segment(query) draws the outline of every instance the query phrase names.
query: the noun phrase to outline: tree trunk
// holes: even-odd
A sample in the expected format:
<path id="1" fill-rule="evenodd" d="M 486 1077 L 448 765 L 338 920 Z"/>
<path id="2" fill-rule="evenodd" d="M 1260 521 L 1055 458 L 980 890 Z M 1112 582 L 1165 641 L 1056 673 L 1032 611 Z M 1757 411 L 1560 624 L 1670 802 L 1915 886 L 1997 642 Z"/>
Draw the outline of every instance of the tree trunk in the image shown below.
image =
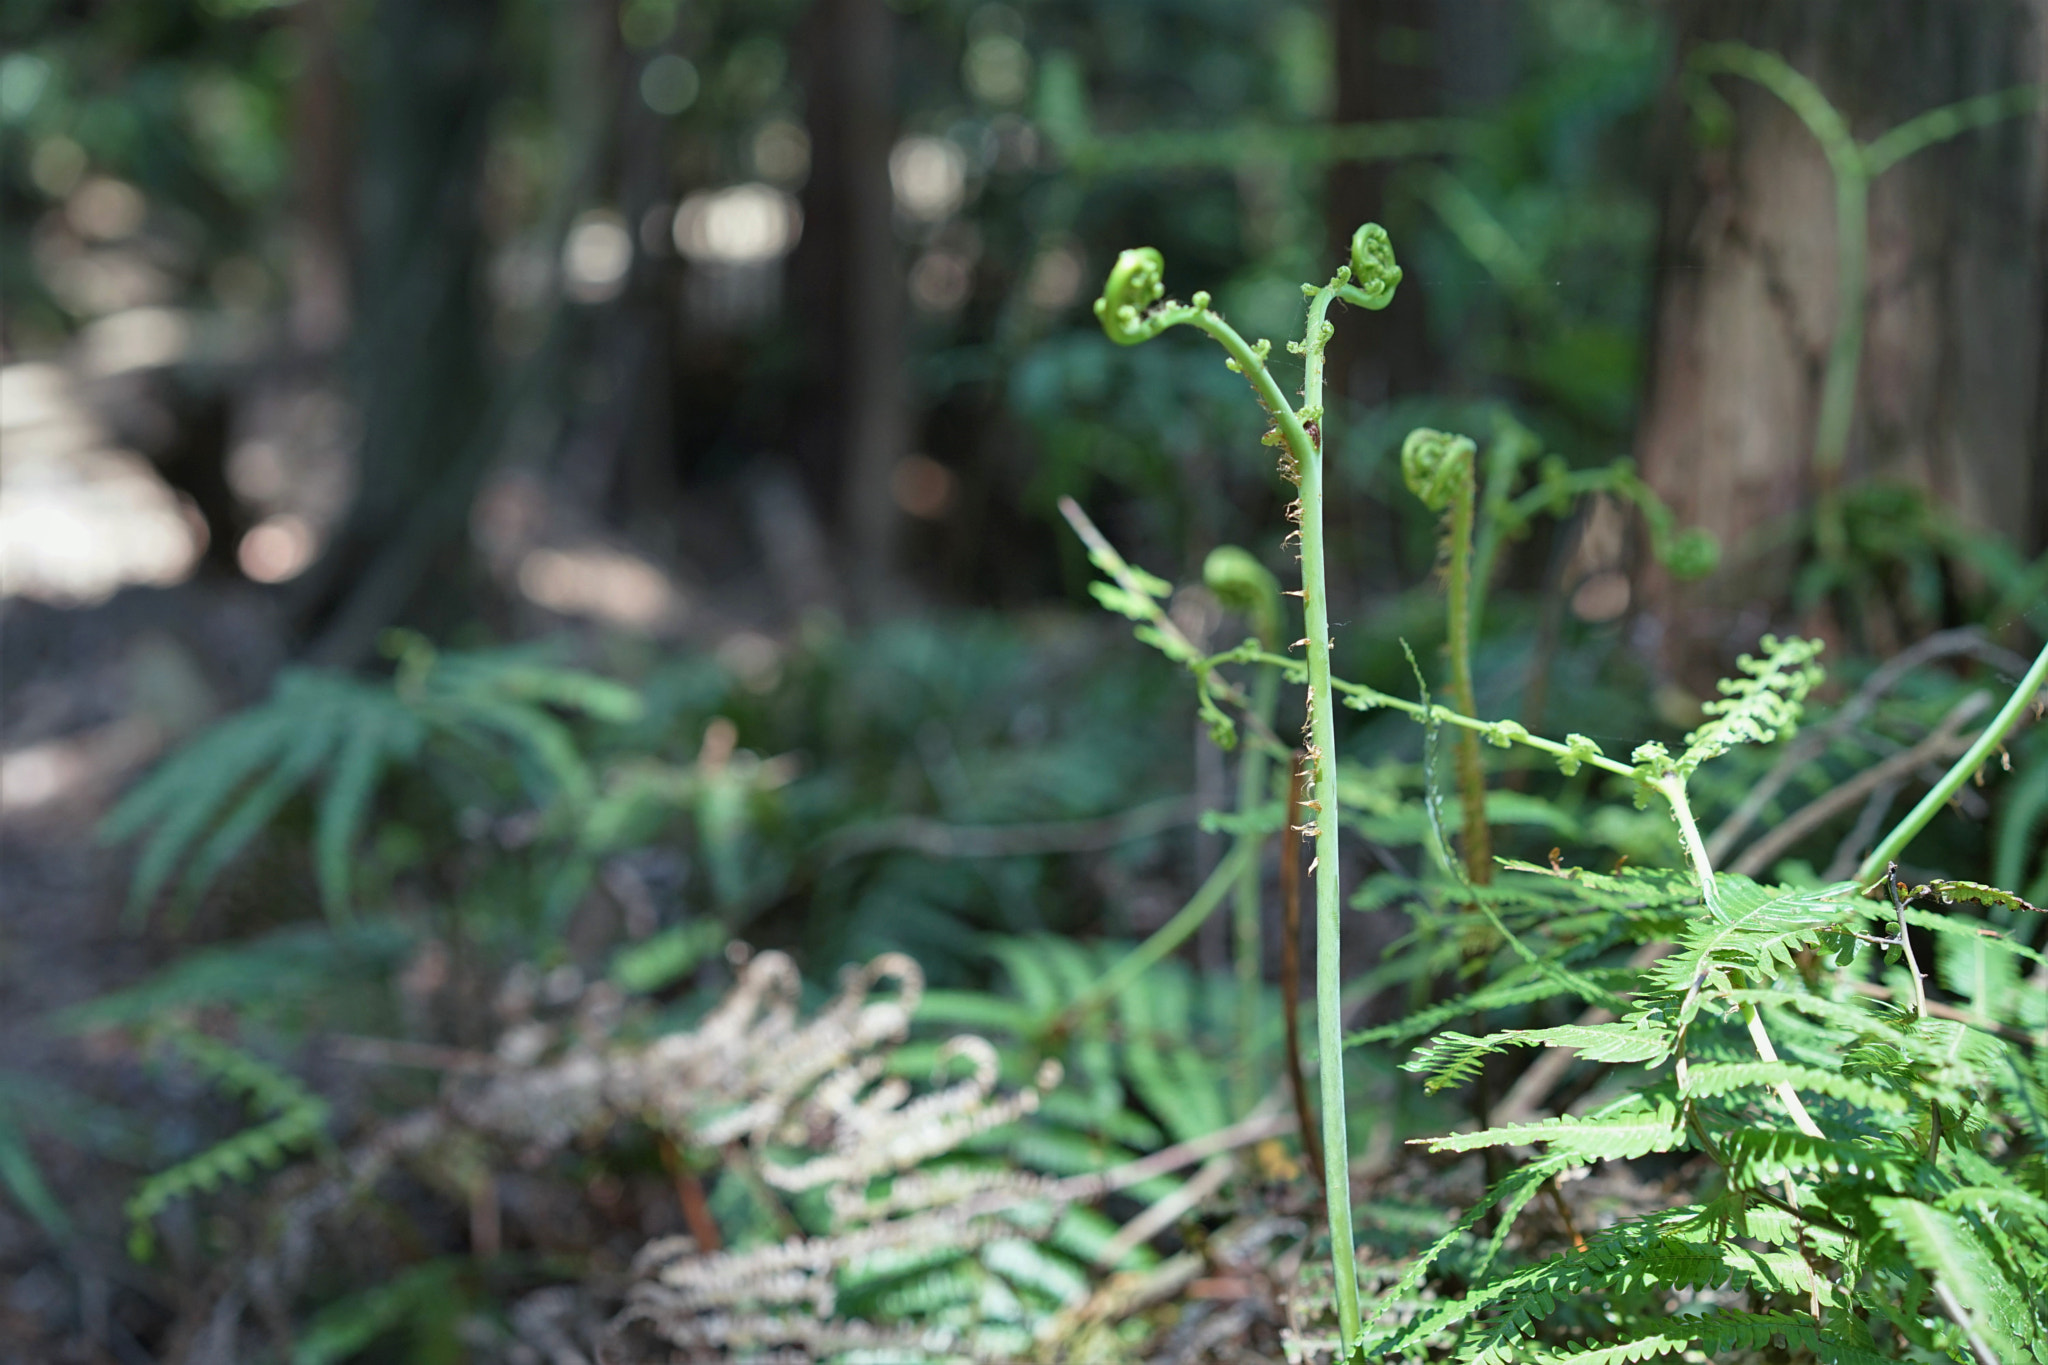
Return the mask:
<path id="1" fill-rule="evenodd" d="M 883 0 L 818 0 L 808 19 L 805 91 L 812 171 L 803 195 L 804 233 L 793 268 L 792 307 L 807 335 L 810 397 L 797 445 L 809 494 L 824 505 L 854 588 L 869 608 L 879 605 L 891 578 L 901 518 L 889 487 L 898 461 L 908 452 L 911 433 L 904 350 L 904 271 L 894 229 L 894 204 L 888 163 L 896 132 L 894 60 L 895 18 Z"/>
<path id="2" fill-rule="evenodd" d="M 498 15 L 498 0 L 450 0 L 432 5 L 383 0 L 369 18 L 362 90 L 356 300 L 351 351 L 361 417 L 357 496 L 339 534 L 307 581 L 301 616 L 317 638 L 310 653 L 324 662 L 347 663 L 367 652 L 382 626 L 416 616 L 429 583 L 448 601 L 434 567 L 456 555 L 471 495 L 488 452 L 479 449 L 486 404 L 485 325 L 477 289 L 483 245 L 479 193 L 488 116 L 498 88 L 490 62 Z"/>
<path id="3" fill-rule="evenodd" d="M 1332 0 L 1331 15 L 1336 82 L 1333 118 L 1338 125 L 1433 116 L 1440 112 L 1441 76 L 1437 58 L 1437 5 L 1434 0 Z M 1412 269 L 1402 281 L 1397 306 L 1376 317 L 1370 327 L 1339 326 L 1328 353 L 1329 388 L 1346 397 L 1368 403 L 1433 391 L 1441 363 L 1429 344 L 1422 282 Z M 1387 187 L 1395 162 L 1338 163 L 1329 174 L 1327 206 L 1331 262 L 1346 261 L 1352 232 L 1363 222 L 1377 221 L 1394 233 L 1398 255 L 1403 223 L 1390 220 Z"/>
<path id="4" fill-rule="evenodd" d="M 1728 658 L 1786 612 L 1790 577 L 1803 552 L 1783 533 L 1827 481 L 1844 488 L 1875 478 L 1910 483 L 1977 528 L 2036 552 L 2048 536 L 2048 428 L 2040 395 L 2048 314 L 2048 116 L 2026 114 L 1924 149 L 1876 177 L 1870 189 L 1865 334 L 1839 471 L 1814 464 L 1827 359 L 1838 329 L 1836 185 L 1817 138 L 1781 98 L 1745 77 L 1712 77 L 1733 118 L 1725 143 L 1704 145 L 1674 96 L 1652 362 L 1637 449 L 1643 474 L 1685 523 L 1708 528 L 1723 544 L 1722 568 L 1704 583 L 1676 584 L 1655 567 L 1645 572 L 1645 599 L 1664 627 L 1661 665 L 1694 683 L 1726 670 Z M 1819 87 L 1862 144 L 1930 108 L 2048 78 L 2048 0 L 1742 0 L 1693 0 L 1681 14 L 1680 62 L 1705 42 L 1733 41 L 1778 54 Z M 1881 617 L 1862 644 L 1886 649 Z"/>

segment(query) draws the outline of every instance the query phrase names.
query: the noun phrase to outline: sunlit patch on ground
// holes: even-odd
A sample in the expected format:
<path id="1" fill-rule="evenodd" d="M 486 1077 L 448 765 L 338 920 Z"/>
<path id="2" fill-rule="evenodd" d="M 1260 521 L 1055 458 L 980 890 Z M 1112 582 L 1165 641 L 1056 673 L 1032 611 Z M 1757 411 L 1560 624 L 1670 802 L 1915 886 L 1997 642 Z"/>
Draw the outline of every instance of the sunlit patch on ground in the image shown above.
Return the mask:
<path id="1" fill-rule="evenodd" d="M 204 549 L 205 524 L 141 455 L 111 446 L 63 368 L 45 362 L 0 367 L 0 596 L 21 596 L 63 606 L 91 605 L 132 584 L 170 585 L 188 578 Z"/>
<path id="2" fill-rule="evenodd" d="M 514 473 L 495 480 L 479 498 L 472 516 L 472 533 L 495 577 L 532 605 L 554 615 L 591 620 L 625 632 L 660 638 L 678 634 L 691 619 L 691 604 L 683 587 L 654 562 L 626 548 L 606 542 L 550 501 L 543 489 L 529 478 Z"/>

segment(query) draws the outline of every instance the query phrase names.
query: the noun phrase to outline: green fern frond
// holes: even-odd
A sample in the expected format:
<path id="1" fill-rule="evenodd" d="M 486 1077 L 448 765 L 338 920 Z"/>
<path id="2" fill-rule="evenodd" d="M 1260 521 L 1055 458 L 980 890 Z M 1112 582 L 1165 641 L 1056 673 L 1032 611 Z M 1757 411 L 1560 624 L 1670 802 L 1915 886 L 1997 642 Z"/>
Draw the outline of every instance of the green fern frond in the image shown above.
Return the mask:
<path id="1" fill-rule="evenodd" d="M 1550 1152 L 1584 1162 L 1627 1159 L 1678 1148 L 1686 1142 L 1686 1132 L 1676 1106 L 1661 1099 L 1646 1106 L 1632 1100 L 1629 1108 L 1587 1118 L 1567 1116 L 1476 1131 L 1410 1140 L 1432 1152 L 1456 1152 L 1544 1143 Z"/>
<path id="2" fill-rule="evenodd" d="M 414 943 L 413 933 L 393 921 L 383 920 L 336 928 L 321 924 L 291 926 L 242 943 L 189 951 L 157 975 L 127 988 L 60 1011 L 54 1022 L 68 1031 L 157 1022 L 175 1013 L 207 1005 L 231 1005 L 243 1009 L 283 1004 L 300 1007 L 327 991 L 364 985 L 386 978 Z"/>
<path id="3" fill-rule="evenodd" d="M 1794 733 L 1806 695 L 1821 681 L 1824 673 L 1814 661 L 1825 647 L 1822 642 L 1766 635 L 1761 638 L 1762 660 L 1745 654 L 1737 659 L 1740 676 L 1717 683 L 1724 698 L 1705 703 L 1701 710 L 1714 718 L 1685 737 L 1685 748 L 1675 765 L 1680 773 L 1689 775 L 1700 765 L 1742 744 L 1765 744 Z"/>
<path id="4" fill-rule="evenodd" d="M 1385 1042 L 1397 1042 L 1433 1031 L 1454 1020 L 1476 1014 L 1531 1004 L 1575 994 L 1568 985 L 1546 977 L 1509 976 L 1498 982 L 1427 1007 L 1392 1022 L 1353 1032 L 1344 1039 L 1347 1048 Z M 1621 986 L 1620 973 L 1596 971 L 1586 973 L 1604 985 Z"/>
<path id="5" fill-rule="evenodd" d="M 1912 1199 L 1877 1197 L 1870 1204 L 1892 1234 L 1897 1237 L 1918 1270 L 1945 1286 L 2002 1360 L 2048 1359 L 2048 1321 L 2044 1321 L 2038 1296 L 2015 1285 L 1965 1219 Z"/>
<path id="6" fill-rule="evenodd" d="M 1488 1056 L 1511 1047 L 1553 1047 L 1576 1051 L 1583 1060 L 1606 1063 L 1659 1063 L 1669 1054 L 1673 1034 L 1643 1016 L 1632 1021 L 1600 1025 L 1567 1025 L 1536 1029 L 1508 1030 L 1477 1038 L 1450 1030 L 1442 1031 L 1405 1061 L 1402 1069 L 1426 1075 L 1425 1089 L 1430 1093 L 1474 1079 Z"/>
<path id="7" fill-rule="evenodd" d="M 124 1208 L 131 1224 L 129 1248 L 136 1260 L 147 1259 L 154 1244 L 149 1225 L 170 1203 L 197 1192 L 210 1192 L 226 1181 L 247 1182 L 261 1170 L 278 1167 L 293 1152 L 314 1144 L 324 1136 L 329 1114 L 327 1102 L 309 1092 L 293 1077 L 243 1051 L 206 1036 L 182 1029 L 171 1032 L 170 1041 L 181 1055 L 225 1091 L 242 1098 L 253 1112 L 272 1116 L 265 1122 L 244 1130 L 142 1182 Z"/>
<path id="8" fill-rule="evenodd" d="M 553 711 L 571 712 L 607 724 L 626 724 L 641 715 L 641 702 L 629 688 L 583 673 L 536 664 L 529 654 L 439 655 L 419 643 L 406 649 L 395 686 L 317 670 L 286 670 L 267 701 L 204 732 L 157 767 L 121 801 L 100 828 L 103 841 L 116 842 L 147 835 L 131 883 L 129 914 L 143 913 L 184 864 L 178 892 L 182 903 L 203 892 L 299 792 L 318 783 L 314 858 L 323 904 L 330 915 L 346 915 L 350 901 L 350 856 L 383 776 L 411 762 L 430 735 L 444 734 L 510 753 L 537 805 L 582 807 L 594 798 L 595 782 L 575 736 Z"/>
<path id="9" fill-rule="evenodd" d="M 1400 1279 L 1382 1295 L 1364 1324 L 1365 1331 L 1351 1359 L 1378 1360 L 1396 1342 L 1412 1336 L 1411 1324 L 1394 1325 L 1376 1333 L 1371 1330 L 1379 1318 L 1408 1300 L 1420 1288 L 1429 1271 L 1497 1205 L 1513 1202 L 1517 1208 L 1524 1206 L 1544 1182 L 1574 1164 L 1568 1157 L 1550 1156 L 1524 1165 L 1495 1183 L 1453 1226 L 1410 1262 Z"/>
<path id="10" fill-rule="evenodd" d="M 291 1365 L 337 1365 L 356 1356 L 379 1337 L 430 1309 L 444 1313 L 461 1300 L 454 1295 L 464 1265 L 454 1259 L 441 1259 L 402 1269 L 381 1283 L 329 1303 L 314 1314 L 292 1348 Z"/>
<path id="11" fill-rule="evenodd" d="M 1897 1192 L 1911 1188 L 1920 1175 L 1922 1161 L 1917 1155 L 1881 1138 L 1855 1142 L 1813 1137 L 1796 1131 L 1748 1127 L 1737 1129 L 1722 1136 L 1717 1143 L 1730 1181 L 1744 1188 L 1762 1188 L 1792 1176 L 1812 1173 L 1854 1177 L 1879 1189 Z"/>
<path id="12" fill-rule="evenodd" d="M 1647 975 L 1652 988 L 1684 1002 L 1675 1024 L 1682 1028 L 1688 1025 L 1704 1001 L 1698 986 L 1709 981 L 1725 986 L 1728 972 L 1735 971 L 1768 978 L 1791 966 L 1800 952 L 1818 945 L 1821 935 L 1857 913 L 1840 898 L 1854 888 L 1846 883 L 1813 891 L 1764 887 L 1742 877 L 1722 873 L 1715 878 L 1722 899 L 1722 916 L 1702 915 L 1688 924 L 1679 938 L 1680 949 L 1654 965 Z"/>
<path id="13" fill-rule="evenodd" d="M 1894 1089 L 1842 1073 L 1783 1061 L 1771 1063 L 1760 1062 L 1704 1063 L 1692 1067 L 1680 1094 L 1686 1098 L 1709 1098 L 1741 1091 L 1787 1084 L 1804 1093 L 1821 1093 L 1855 1106 L 1892 1114 L 1903 1114 L 1910 1108 L 1907 1100 Z"/>

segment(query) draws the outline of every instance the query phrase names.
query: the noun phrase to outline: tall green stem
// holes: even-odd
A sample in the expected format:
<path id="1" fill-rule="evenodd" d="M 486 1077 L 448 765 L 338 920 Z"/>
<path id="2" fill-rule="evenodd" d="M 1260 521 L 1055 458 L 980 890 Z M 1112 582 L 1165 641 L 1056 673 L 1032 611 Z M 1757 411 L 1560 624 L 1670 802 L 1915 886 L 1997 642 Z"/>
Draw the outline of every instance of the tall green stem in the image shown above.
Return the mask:
<path id="1" fill-rule="evenodd" d="M 1326 1196 L 1342 1349 L 1348 1351 L 1360 1328 L 1352 1225 L 1341 1019 L 1341 910 L 1339 813 L 1335 775 L 1336 746 L 1323 514 L 1323 463 L 1320 443 L 1305 439 L 1294 452 L 1300 474 L 1299 526 L 1308 672 L 1308 777 L 1316 837 L 1315 846 L 1317 1054 L 1321 1096 Z M 1322 413 L 1325 351 L 1329 337 L 1325 318 L 1336 289 L 1332 284 L 1316 291 L 1309 309 L 1304 344 L 1303 413 Z"/>
<path id="2" fill-rule="evenodd" d="M 1122 252 L 1094 309 L 1108 336 L 1118 344 L 1137 344 L 1175 325 L 1194 325 L 1216 339 L 1230 356 L 1229 366 L 1246 377 L 1272 420 L 1277 442 L 1286 446 L 1299 491 L 1298 518 L 1306 633 L 1309 735 L 1306 769 L 1316 834 L 1317 1017 L 1318 1061 L 1323 1112 L 1323 1161 L 1341 1349 L 1347 1355 L 1359 1335 L 1360 1317 L 1351 1213 L 1341 1021 L 1341 917 L 1334 717 L 1335 703 L 1322 517 L 1324 473 L 1320 437 L 1325 349 L 1334 329 L 1325 320 L 1333 298 L 1375 310 L 1388 304 L 1401 275 L 1383 229 L 1367 223 L 1352 236 L 1351 262 L 1312 295 L 1304 339 L 1298 349 L 1305 359 L 1301 408 L 1291 406 L 1265 364 L 1268 342 L 1252 346 L 1209 307 L 1206 293 L 1196 293 L 1186 305 L 1162 301 L 1164 259 L 1151 247 Z M 1290 670 L 1301 661 L 1282 659 Z"/>
<path id="3" fill-rule="evenodd" d="M 1914 838 L 2011 732 L 2041 689 L 2048 684 L 2048 647 L 2044 647 L 1998 715 L 1943 777 L 1863 861 L 1854 878 L 1861 883 L 1871 883 L 1892 862 L 1898 859 Z"/>

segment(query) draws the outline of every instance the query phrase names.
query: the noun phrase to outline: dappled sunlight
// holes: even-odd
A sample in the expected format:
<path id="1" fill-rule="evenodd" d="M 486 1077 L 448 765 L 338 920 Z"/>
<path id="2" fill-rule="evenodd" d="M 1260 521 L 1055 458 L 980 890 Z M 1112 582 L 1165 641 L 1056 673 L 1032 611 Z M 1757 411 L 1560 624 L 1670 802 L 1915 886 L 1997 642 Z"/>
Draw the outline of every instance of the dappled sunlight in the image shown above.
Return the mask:
<path id="1" fill-rule="evenodd" d="M 0 596 L 22 596 L 56 605 L 77 606 L 100 602 L 126 585 L 173 585 L 189 577 L 205 547 L 204 523 L 140 454 L 113 447 L 81 400 L 73 380 L 58 366 L 34 362 L 0 368 Z"/>

